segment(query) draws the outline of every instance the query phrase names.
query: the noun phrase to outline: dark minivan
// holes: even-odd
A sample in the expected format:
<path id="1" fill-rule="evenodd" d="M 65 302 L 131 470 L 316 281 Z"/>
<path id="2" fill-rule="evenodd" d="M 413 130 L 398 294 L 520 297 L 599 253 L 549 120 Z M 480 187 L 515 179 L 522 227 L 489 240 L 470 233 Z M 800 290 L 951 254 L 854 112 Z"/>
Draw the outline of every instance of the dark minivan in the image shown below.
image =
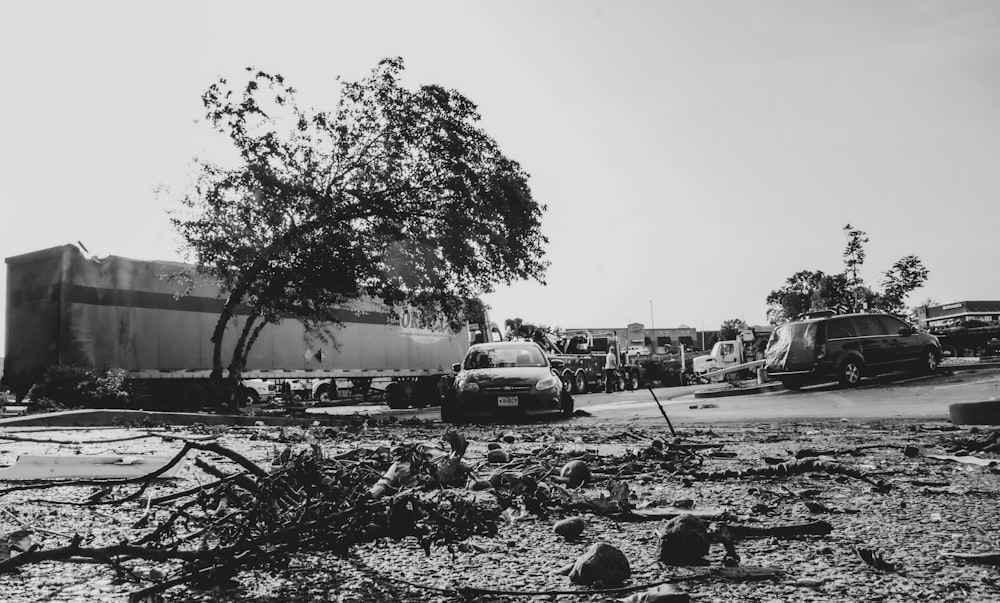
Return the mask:
<path id="1" fill-rule="evenodd" d="M 766 369 L 769 378 L 779 380 L 789 389 L 797 389 L 807 383 L 815 383 L 837 379 L 842 385 L 850 387 L 858 384 L 862 377 L 906 369 L 929 373 L 936 370 L 942 354 L 941 346 L 936 336 L 919 332 L 903 321 L 891 315 L 876 313 L 859 313 L 843 315 L 828 315 L 784 324 L 774 329 L 765 351 Z"/>

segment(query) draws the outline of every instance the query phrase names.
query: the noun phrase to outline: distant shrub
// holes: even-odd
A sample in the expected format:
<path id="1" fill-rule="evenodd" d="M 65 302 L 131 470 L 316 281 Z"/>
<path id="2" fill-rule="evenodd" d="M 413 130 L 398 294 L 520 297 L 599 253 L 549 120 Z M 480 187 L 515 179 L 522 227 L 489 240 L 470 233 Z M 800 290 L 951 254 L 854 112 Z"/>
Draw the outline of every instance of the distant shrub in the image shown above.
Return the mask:
<path id="1" fill-rule="evenodd" d="M 39 382 L 35 384 L 30 393 L 31 401 L 28 406 L 28 412 L 35 412 L 65 408 L 91 407 L 96 408 L 120 408 L 128 406 L 129 398 L 125 371 L 120 369 L 100 370 L 91 370 L 70 366 L 58 365 L 49 368 Z"/>

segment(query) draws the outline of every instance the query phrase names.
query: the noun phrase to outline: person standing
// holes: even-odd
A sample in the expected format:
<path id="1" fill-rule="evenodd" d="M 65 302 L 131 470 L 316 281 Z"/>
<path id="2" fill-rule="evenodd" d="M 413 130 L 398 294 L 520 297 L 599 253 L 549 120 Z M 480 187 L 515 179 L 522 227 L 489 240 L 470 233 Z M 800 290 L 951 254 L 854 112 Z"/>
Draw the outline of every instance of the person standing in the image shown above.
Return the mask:
<path id="1" fill-rule="evenodd" d="M 610 345 L 606 355 L 605 366 L 605 387 L 606 393 L 612 393 L 614 390 L 614 386 L 617 382 L 617 375 L 619 366 L 619 362 L 615 347 L 614 345 Z"/>

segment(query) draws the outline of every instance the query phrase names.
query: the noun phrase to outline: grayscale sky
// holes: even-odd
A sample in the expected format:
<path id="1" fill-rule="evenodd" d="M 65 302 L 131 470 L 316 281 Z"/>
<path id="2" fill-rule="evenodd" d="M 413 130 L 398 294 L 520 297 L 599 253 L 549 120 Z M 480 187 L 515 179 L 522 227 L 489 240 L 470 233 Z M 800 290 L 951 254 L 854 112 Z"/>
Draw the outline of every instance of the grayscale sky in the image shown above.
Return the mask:
<path id="1" fill-rule="evenodd" d="M 167 219 L 172 195 L 153 193 L 158 186 L 179 188 L 189 174 L 191 157 L 213 154 L 219 142 L 202 118 L 200 95 L 213 81 L 249 66 L 283 74 L 310 105 L 333 108 L 337 92 L 336 76 L 358 80 L 385 56 L 403 56 L 406 85 L 436 83 L 459 90 L 479 105 L 483 127 L 528 171 L 535 199 L 549 206 L 542 226 L 549 240 L 547 285 L 520 283 L 486 296 L 496 321 L 511 317 L 561 327 L 617 327 L 635 321 L 658 327 L 689 326 L 711 330 L 730 317 L 764 324 L 766 295 L 799 269 L 841 270 L 847 222 L 868 232 L 871 240 L 862 276 L 872 284 L 900 257 L 915 253 L 931 271 L 928 282 L 908 302 L 1000 299 L 1000 284 L 993 271 L 1000 263 L 1000 3 L 993 0 L 906 1 L 902 0 L 413 1 L 323 2 L 37 2 L 14 0 L 0 4 L 0 185 L 2 258 L 80 240 L 94 254 L 150 259 L 183 259 Z"/>

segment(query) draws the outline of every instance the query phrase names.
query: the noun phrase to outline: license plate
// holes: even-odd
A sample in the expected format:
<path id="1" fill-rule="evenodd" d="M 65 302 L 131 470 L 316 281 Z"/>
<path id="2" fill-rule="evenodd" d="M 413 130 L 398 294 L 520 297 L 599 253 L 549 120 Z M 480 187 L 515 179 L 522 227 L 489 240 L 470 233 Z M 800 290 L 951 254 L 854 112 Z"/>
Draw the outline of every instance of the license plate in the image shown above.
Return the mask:
<path id="1" fill-rule="evenodd" d="M 518 407 L 518 396 L 499 396 L 497 403 L 498 407 Z"/>

